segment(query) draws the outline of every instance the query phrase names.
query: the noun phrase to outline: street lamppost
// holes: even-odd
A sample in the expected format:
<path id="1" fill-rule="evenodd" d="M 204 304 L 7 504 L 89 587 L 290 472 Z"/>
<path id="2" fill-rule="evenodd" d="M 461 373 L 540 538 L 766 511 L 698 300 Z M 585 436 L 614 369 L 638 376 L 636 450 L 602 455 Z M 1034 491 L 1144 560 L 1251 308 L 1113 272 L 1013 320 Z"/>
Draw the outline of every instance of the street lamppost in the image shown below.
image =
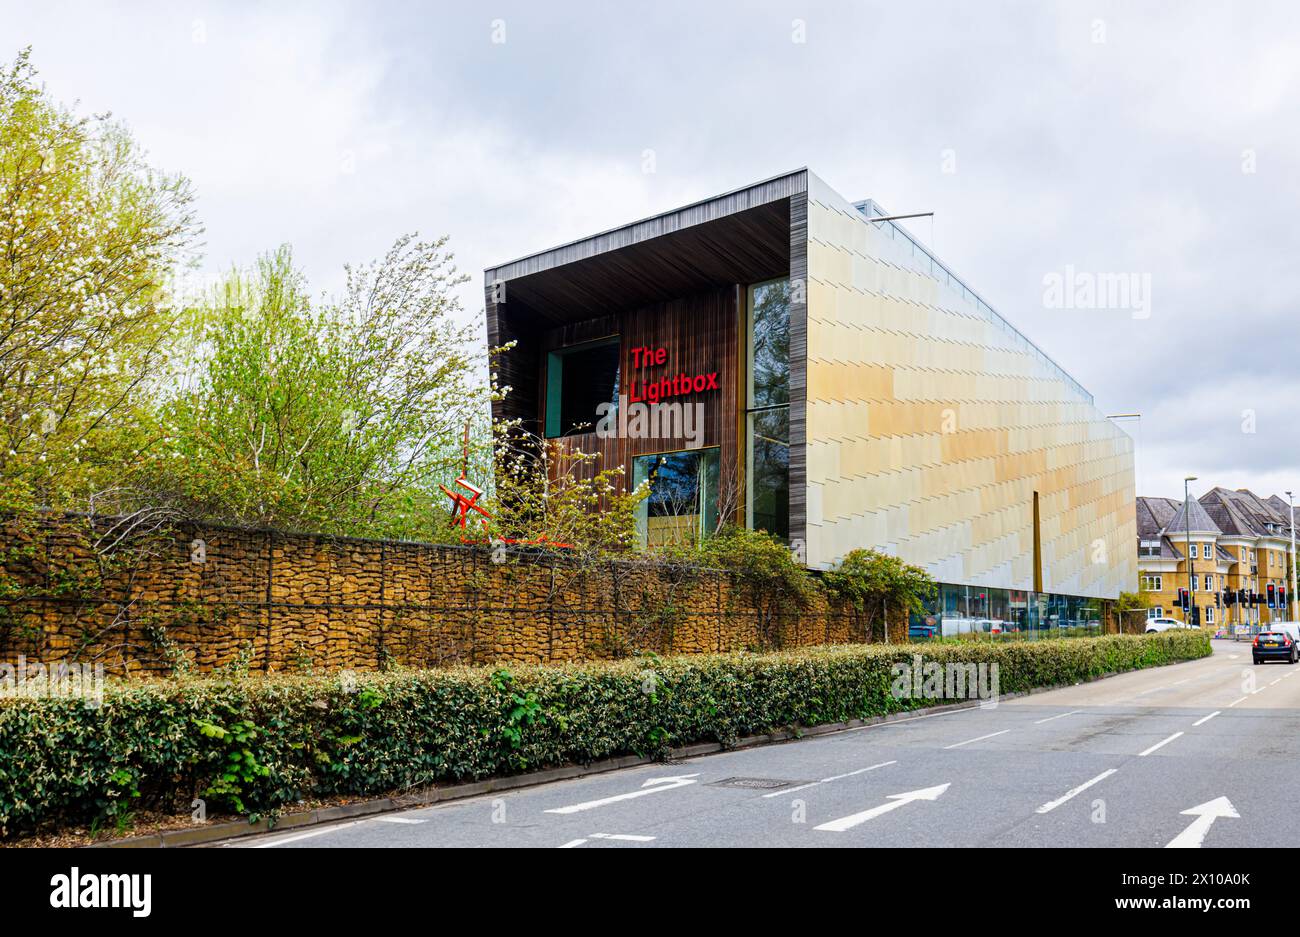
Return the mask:
<path id="1" fill-rule="evenodd" d="M 1194 580 L 1192 571 L 1190 504 L 1189 482 L 1197 480 L 1197 476 L 1189 476 L 1184 478 L 1185 490 L 1184 519 L 1185 520 L 1186 544 L 1185 557 L 1187 565 L 1187 574 L 1188 584 L 1187 603 L 1184 607 L 1184 613 L 1185 623 L 1190 626 L 1192 621 L 1192 610 L 1195 606 L 1194 595 Z"/>
<path id="2" fill-rule="evenodd" d="M 1295 608 L 1296 599 L 1295 595 L 1296 563 L 1295 514 L 1292 492 L 1287 491 L 1289 505 L 1290 521 L 1291 549 L 1289 558 L 1287 583 L 1289 603 L 1289 620 L 1296 621 Z"/>

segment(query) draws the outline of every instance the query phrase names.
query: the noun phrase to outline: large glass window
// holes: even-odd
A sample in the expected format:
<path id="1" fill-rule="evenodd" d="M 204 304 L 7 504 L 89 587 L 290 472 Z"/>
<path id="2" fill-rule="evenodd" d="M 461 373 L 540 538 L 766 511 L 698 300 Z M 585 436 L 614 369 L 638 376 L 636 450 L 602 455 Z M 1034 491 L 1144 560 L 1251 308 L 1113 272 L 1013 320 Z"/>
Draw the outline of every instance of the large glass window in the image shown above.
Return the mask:
<path id="1" fill-rule="evenodd" d="M 633 486 L 650 481 L 650 494 L 637 507 L 637 537 L 643 545 L 656 546 L 668 543 L 694 541 L 714 531 L 717 525 L 717 499 L 719 476 L 719 449 L 709 448 L 640 456 L 633 459 Z"/>
<path id="2" fill-rule="evenodd" d="M 788 278 L 751 286 L 748 298 L 746 418 L 747 447 L 746 474 L 746 521 L 749 528 L 765 530 L 782 538 L 789 538 L 789 400 L 789 350 L 790 284 Z"/>
<path id="3" fill-rule="evenodd" d="M 617 337 L 558 350 L 548 353 L 545 432 L 548 438 L 593 431 L 601 417 L 599 406 L 607 402 L 617 407 L 620 376 L 619 369 L 620 342 Z"/>

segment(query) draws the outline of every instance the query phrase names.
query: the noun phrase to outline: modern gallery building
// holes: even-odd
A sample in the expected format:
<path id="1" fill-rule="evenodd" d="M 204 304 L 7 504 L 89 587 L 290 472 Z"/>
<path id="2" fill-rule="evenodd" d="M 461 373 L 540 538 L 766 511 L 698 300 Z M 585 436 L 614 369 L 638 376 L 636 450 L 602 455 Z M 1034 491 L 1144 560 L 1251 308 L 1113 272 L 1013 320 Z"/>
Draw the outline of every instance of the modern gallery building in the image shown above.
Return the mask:
<path id="1" fill-rule="evenodd" d="M 875 548 L 922 566 L 944 585 L 935 612 L 946 630 L 1049 627 L 1087 618 L 1091 598 L 1112 598 L 1137 586 L 1132 439 L 1098 412 L 1090 394 L 907 233 L 873 201 L 849 203 L 808 170 L 800 170 L 485 270 L 486 317 L 490 345 L 514 344 L 497 361 L 498 380 L 510 389 L 493 414 L 625 469 L 626 482 L 652 484 L 638 528 L 651 543 L 731 521 L 767 530 L 789 541 L 812 568 L 828 568 L 855 547 Z"/>

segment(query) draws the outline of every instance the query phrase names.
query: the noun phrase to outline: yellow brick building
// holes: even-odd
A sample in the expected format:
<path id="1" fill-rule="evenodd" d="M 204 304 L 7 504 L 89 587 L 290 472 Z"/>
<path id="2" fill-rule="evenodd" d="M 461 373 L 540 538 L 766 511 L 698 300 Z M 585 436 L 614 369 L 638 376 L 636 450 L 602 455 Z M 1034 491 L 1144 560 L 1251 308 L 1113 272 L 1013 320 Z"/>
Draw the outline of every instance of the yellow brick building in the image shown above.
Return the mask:
<path id="1" fill-rule="evenodd" d="M 1149 617 L 1173 617 L 1184 621 L 1189 617 L 1179 605 L 1180 590 L 1191 590 L 1191 605 L 1199 610 L 1201 624 L 1226 629 L 1241 627 L 1250 633 L 1273 622 L 1293 620 L 1289 578 L 1291 543 L 1291 521 L 1288 503 L 1275 495 L 1265 499 L 1245 489 L 1231 490 L 1218 486 L 1186 505 L 1175 499 L 1142 496 L 1137 499 L 1138 559 L 1140 587 L 1150 601 Z"/>

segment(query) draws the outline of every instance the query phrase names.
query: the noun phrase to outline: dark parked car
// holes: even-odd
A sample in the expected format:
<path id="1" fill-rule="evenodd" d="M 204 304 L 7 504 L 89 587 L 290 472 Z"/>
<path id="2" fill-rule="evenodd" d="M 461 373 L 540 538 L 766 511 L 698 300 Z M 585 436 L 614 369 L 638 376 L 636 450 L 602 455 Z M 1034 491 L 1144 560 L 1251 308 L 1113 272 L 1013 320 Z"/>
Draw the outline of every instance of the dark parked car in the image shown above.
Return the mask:
<path id="1" fill-rule="evenodd" d="M 1258 665 L 1269 660 L 1281 660 L 1294 665 L 1300 658 L 1300 647 L 1290 634 L 1280 631 L 1262 632 L 1255 636 L 1252 647 L 1252 655 L 1254 664 Z"/>

